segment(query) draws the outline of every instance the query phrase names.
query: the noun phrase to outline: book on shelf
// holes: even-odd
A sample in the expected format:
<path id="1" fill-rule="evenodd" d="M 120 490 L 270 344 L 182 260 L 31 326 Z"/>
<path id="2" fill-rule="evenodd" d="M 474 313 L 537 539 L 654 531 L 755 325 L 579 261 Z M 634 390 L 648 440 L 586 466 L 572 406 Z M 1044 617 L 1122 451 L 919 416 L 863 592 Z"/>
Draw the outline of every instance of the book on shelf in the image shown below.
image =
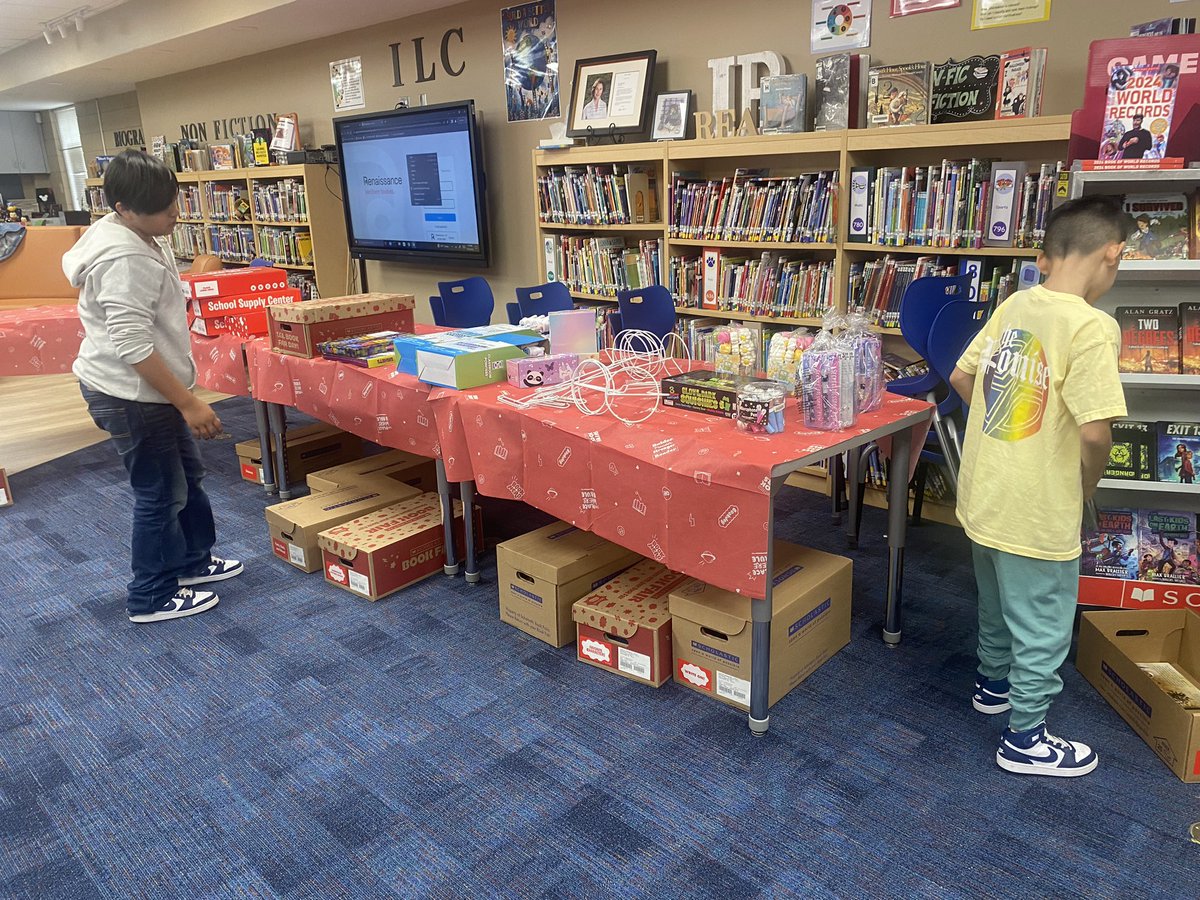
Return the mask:
<path id="1" fill-rule="evenodd" d="M 1171 84 L 1172 112 L 1168 135 L 1160 154 L 1167 159 L 1180 158 L 1182 166 L 1200 156 L 1200 115 L 1196 114 L 1200 100 L 1200 68 L 1185 62 L 1200 55 L 1200 35 L 1182 35 L 1130 37 L 1091 42 L 1086 70 L 1083 104 L 1072 115 L 1068 158 L 1075 160 L 1103 160 L 1108 168 L 1120 168 L 1127 159 L 1104 159 L 1101 149 L 1102 141 L 1107 141 L 1104 122 L 1111 121 L 1110 92 L 1115 84 L 1127 83 L 1133 76 L 1133 70 L 1158 64 L 1164 91 Z M 1143 110 L 1145 117 L 1143 125 L 1153 125 L 1154 117 L 1149 110 Z M 1145 165 L 1146 157 L 1127 160 L 1134 167 Z M 1120 117 L 1125 125 L 1132 125 L 1132 116 Z"/>
<path id="2" fill-rule="evenodd" d="M 870 231 L 869 225 L 871 209 L 871 187 L 874 181 L 876 169 L 872 167 L 856 167 L 851 169 L 849 179 L 850 196 L 849 219 L 847 234 L 848 242 L 869 243 Z"/>
<path id="3" fill-rule="evenodd" d="M 1116 308 L 1116 316 L 1121 334 L 1121 344 L 1118 362 L 1120 372 L 1152 374 L 1180 374 L 1179 310 L 1175 307 L 1124 306 Z"/>
<path id="4" fill-rule="evenodd" d="M 1140 64 L 1120 67 L 1113 71 L 1107 94 L 1100 141 L 1099 160 L 1126 160 L 1161 159 L 1167 156 L 1166 148 L 1170 139 L 1179 69 L 1159 61 L 1150 61 Z"/>
<path id="5" fill-rule="evenodd" d="M 1041 115 L 1045 68 L 1047 52 L 1044 48 L 1024 47 L 1006 52 L 1000 55 L 995 119 L 1002 119 L 1035 117 Z"/>
<path id="6" fill-rule="evenodd" d="M 1196 30 L 1196 19 L 1192 17 L 1167 17 L 1136 24 L 1131 27 L 1130 36 L 1165 36 L 1183 34 L 1193 34 Z"/>
<path id="7" fill-rule="evenodd" d="M 256 128 L 251 130 L 253 155 L 252 156 L 254 166 L 270 166 L 270 144 L 272 137 L 272 129 Z"/>
<path id="8" fill-rule="evenodd" d="M 659 221 L 656 180 L 650 168 L 621 164 L 556 165 L 548 168 L 537 179 L 539 220 L 545 223 L 579 225 L 641 224 Z"/>
<path id="9" fill-rule="evenodd" d="M 963 60 L 951 59 L 932 68 L 931 123 L 936 124 L 993 120 L 996 116 L 996 100 L 1000 55 L 979 56 L 975 55 Z"/>
<path id="10" fill-rule="evenodd" d="M 760 81 L 759 128 L 762 134 L 798 133 L 808 131 L 808 89 L 807 76 L 803 74 L 767 75 Z"/>
<path id="11" fill-rule="evenodd" d="M 1155 422 L 1122 420 L 1111 423 L 1112 445 L 1109 461 L 1104 471 L 1104 477 L 1123 480 L 1151 481 L 1156 480 L 1157 426 Z"/>
<path id="12" fill-rule="evenodd" d="M 150 154 L 154 158 L 165 162 L 166 152 L 166 139 L 164 135 L 152 136 Z"/>
<path id="13" fill-rule="evenodd" d="M 553 243 L 553 259 L 547 259 L 547 268 L 552 268 L 561 282 L 571 291 L 613 297 L 617 291 L 635 289 L 660 283 L 661 255 L 659 240 L 641 240 L 635 247 L 627 246 L 624 237 L 585 237 L 562 235 L 551 239 Z M 632 251 L 638 255 L 635 261 L 628 254 Z"/>
<path id="14" fill-rule="evenodd" d="M 924 375 L 929 372 L 928 362 L 922 360 L 909 360 L 893 352 L 886 352 L 881 355 L 885 381 L 890 381 Z"/>
<path id="15" fill-rule="evenodd" d="M 672 192 L 671 236 L 679 239 L 720 241 L 821 243 L 833 241 L 836 234 L 836 204 L 838 174 L 835 170 L 797 176 L 765 177 L 738 174 L 715 181 L 694 180 L 676 177 Z"/>
<path id="16" fill-rule="evenodd" d="M 1122 258 L 1131 260 L 1186 259 L 1189 255 L 1189 235 L 1191 228 L 1191 220 L 1188 197 L 1181 193 L 1164 194 L 1131 194 L 1124 197 L 1123 208 L 1133 221 L 1133 228 L 1126 241 Z"/>
<path id="17" fill-rule="evenodd" d="M 815 63 L 816 67 L 815 87 L 813 92 L 814 108 L 814 131 L 860 129 L 866 127 L 867 89 L 869 78 L 870 58 L 868 54 L 853 54 L 845 53 L 818 58 Z"/>
<path id="18" fill-rule="evenodd" d="M 1159 421 L 1157 428 L 1157 480 L 1170 483 L 1196 484 L 1196 466 L 1200 461 L 1200 422 Z"/>
<path id="19" fill-rule="evenodd" d="M 234 143 L 211 143 L 208 147 L 210 169 L 215 170 L 231 170 L 237 167 L 237 158 Z"/>
<path id="20" fill-rule="evenodd" d="M 1180 325 L 1180 341 L 1181 373 L 1187 375 L 1200 375 L 1200 303 L 1183 303 L 1179 305 Z"/>
<path id="21" fill-rule="evenodd" d="M 721 250 L 717 248 L 704 248 L 701 254 L 701 307 L 707 309 L 720 309 L 718 301 L 720 286 L 720 277 L 722 258 Z"/>
<path id="22" fill-rule="evenodd" d="M 1183 584 L 1200 584 L 1197 578 L 1198 563 L 1196 537 L 1196 513 L 1188 511 L 1140 509 L 1136 513 L 1138 544 L 1138 580 Z"/>
<path id="23" fill-rule="evenodd" d="M 294 113 L 278 114 L 269 149 L 273 151 L 289 151 L 298 149 L 299 145 L 298 124 L 298 115 Z"/>
<path id="24" fill-rule="evenodd" d="M 1138 535 L 1136 510 L 1128 508 L 1097 509 L 1096 528 L 1083 528 L 1080 574 L 1085 576 L 1124 579 L 1135 579 L 1138 573 Z"/>
<path id="25" fill-rule="evenodd" d="M 991 168 L 991 188 L 983 242 L 983 246 L 1012 246 L 1020 202 L 1020 190 L 1025 181 L 1027 170 L 1024 162 L 993 162 Z"/>
<path id="26" fill-rule="evenodd" d="M 928 61 L 869 67 L 867 128 L 927 125 L 930 121 L 931 66 Z"/>

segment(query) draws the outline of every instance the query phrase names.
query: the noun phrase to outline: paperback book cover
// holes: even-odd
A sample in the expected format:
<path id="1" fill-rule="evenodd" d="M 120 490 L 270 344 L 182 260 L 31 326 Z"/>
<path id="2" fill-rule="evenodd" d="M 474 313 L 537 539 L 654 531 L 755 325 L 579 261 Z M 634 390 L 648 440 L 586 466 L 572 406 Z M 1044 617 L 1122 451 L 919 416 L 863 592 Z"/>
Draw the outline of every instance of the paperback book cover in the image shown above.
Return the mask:
<path id="1" fill-rule="evenodd" d="M 1156 422 L 1118 421 L 1112 423 L 1112 445 L 1109 462 L 1104 471 L 1104 477 L 1127 480 L 1153 481 L 1156 477 L 1158 437 Z"/>
<path id="2" fill-rule="evenodd" d="M 1181 584 L 1197 584 L 1198 563 L 1196 541 L 1196 516 L 1194 512 L 1167 510 L 1139 510 L 1137 514 L 1138 554 L 1138 580 Z"/>
<path id="3" fill-rule="evenodd" d="M 1033 48 L 1026 47 L 1004 53 L 1000 58 L 998 74 L 998 92 L 995 119 L 1018 118 L 1030 115 L 1029 109 L 1034 75 Z"/>
<path id="4" fill-rule="evenodd" d="M 784 133 L 799 133 L 807 130 L 807 76 L 802 74 L 764 76 L 760 84 L 759 128 L 763 134 Z"/>
<path id="5" fill-rule="evenodd" d="M 866 54 L 838 54 L 817 59 L 814 98 L 814 131 L 820 131 L 865 127 L 867 72 L 870 57 Z"/>
<path id="6" fill-rule="evenodd" d="M 949 60 L 945 63 L 934 66 L 932 71 L 933 87 L 931 107 L 931 121 L 935 124 L 951 122 L 969 122 L 995 119 L 996 110 L 996 97 L 1000 59 L 999 55 L 983 56 L 976 55 L 961 61 Z"/>
<path id="7" fill-rule="evenodd" d="M 1181 323 L 1180 334 L 1181 360 L 1181 373 L 1187 375 L 1200 375 L 1200 303 L 1184 303 L 1179 306 Z"/>
<path id="8" fill-rule="evenodd" d="M 1099 160 L 1164 159 L 1170 135 L 1180 67 L 1174 63 L 1152 61 L 1137 65 L 1118 65 L 1111 71 L 1100 141 Z"/>
<path id="9" fill-rule="evenodd" d="M 1130 373 L 1159 374 L 1180 374 L 1179 316 L 1177 307 L 1117 307 L 1116 316 L 1121 332 L 1121 346 L 1119 358 L 1119 371 Z"/>
<path id="10" fill-rule="evenodd" d="M 235 168 L 236 162 L 233 144 L 223 143 L 209 145 L 209 153 L 211 168 L 215 170 L 231 169 Z"/>
<path id="11" fill-rule="evenodd" d="M 1161 18 L 1132 26 L 1130 36 L 1162 36 L 1178 34 L 1190 34 L 1195 32 L 1196 18 Z"/>
<path id="12" fill-rule="evenodd" d="M 920 125 L 929 124 L 929 107 L 931 84 L 930 62 L 915 62 L 906 64 L 871 67 L 869 78 L 867 123 L 869 128 Z"/>
<path id="13" fill-rule="evenodd" d="M 1174 194 L 1131 194 L 1124 197 L 1123 208 L 1133 221 L 1134 226 L 1127 239 L 1123 259 L 1188 259 L 1190 234 L 1189 201 L 1185 194 Z"/>
<path id="14" fill-rule="evenodd" d="M 1137 578 L 1138 558 L 1137 518 L 1134 510 L 1125 508 L 1097 509 L 1097 529 L 1085 528 L 1083 532 L 1080 575 L 1124 579 Z"/>
<path id="15" fill-rule="evenodd" d="M 1158 461 L 1158 481 L 1180 484 L 1195 484 L 1196 465 L 1200 460 L 1200 423 L 1192 422 L 1159 422 L 1157 447 Z"/>

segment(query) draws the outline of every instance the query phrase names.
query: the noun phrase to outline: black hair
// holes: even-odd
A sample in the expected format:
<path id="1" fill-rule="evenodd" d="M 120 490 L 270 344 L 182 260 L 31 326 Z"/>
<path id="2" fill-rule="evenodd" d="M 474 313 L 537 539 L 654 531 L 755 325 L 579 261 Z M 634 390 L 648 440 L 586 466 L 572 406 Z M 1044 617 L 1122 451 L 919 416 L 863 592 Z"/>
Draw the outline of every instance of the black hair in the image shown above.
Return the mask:
<path id="1" fill-rule="evenodd" d="M 114 209 L 119 202 L 128 210 L 138 214 L 152 215 L 163 211 L 176 200 L 178 187 L 175 173 L 163 163 L 141 150 L 127 149 L 110 161 L 105 171 L 103 189 L 108 205 Z"/>
<path id="2" fill-rule="evenodd" d="M 1047 223 L 1043 249 L 1043 254 L 1050 259 L 1061 259 L 1075 254 L 1087 256 L 1112 243 L 1124 242 L 1129 231 L 1129 218 L 1122 210 L 1119 202 L 1110 196 L 1091 196 L 1068 201 L 1051 214 Z"/>

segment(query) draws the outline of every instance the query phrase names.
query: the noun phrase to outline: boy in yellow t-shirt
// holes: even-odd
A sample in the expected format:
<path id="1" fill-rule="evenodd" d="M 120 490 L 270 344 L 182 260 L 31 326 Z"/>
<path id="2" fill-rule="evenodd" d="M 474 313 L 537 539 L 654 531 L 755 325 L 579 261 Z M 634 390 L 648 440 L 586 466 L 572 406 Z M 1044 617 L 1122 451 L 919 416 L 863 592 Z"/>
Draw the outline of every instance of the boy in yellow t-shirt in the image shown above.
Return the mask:
<path id="1" fill-rule="evenodd" d="M 956 513 L 971 541 L 979 598 L 979 670 L 972 704 L 984 713 L 1012 712 L 995 757 L 1000 767 L 1012 772 L 1066 776 L 1085 775 L 1097 766 L 1098 755 L 1086 744 L 1058 739 L 1046 731 L 1044 716 L 1063 685 L 1058 673 L 1070 647 L 1077 597 L 1082 509 L 1095 490 L 1110 454 L 1112 420 L 1127 414 L 1118 372 L 1119 330 L 1114 318 L 1093 307 L 1114 283 L 1129 223 L 1117 204 L 1096 196 L 1067 202 L 1050 216 L 1039 266 L 1046 277 L 1045 284 L 1015 294 L 1002 304 L 961 356 L 950 383 L 969 405 Z"/>

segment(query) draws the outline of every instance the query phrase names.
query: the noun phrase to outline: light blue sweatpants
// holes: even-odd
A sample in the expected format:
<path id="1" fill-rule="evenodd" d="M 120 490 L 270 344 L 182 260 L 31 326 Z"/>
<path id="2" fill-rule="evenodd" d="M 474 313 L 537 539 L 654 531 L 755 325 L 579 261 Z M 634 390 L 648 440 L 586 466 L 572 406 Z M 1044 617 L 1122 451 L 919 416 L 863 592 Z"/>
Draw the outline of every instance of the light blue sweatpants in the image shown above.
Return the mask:
<path id="1" fill-rule="evenodd" d="M 1019 732 L 1043 723 L 1052 700 L 1061 692 L 1062 680 L 1058 672 L 1069 651 L 1078 594 L 1079 560 L 1049 561 L 1020 556 L 971 543 L 978 590 L 979 644 L 979 672 L 987 679 L 1009 678 L 1011 708 L 1009 727 Z"/>

